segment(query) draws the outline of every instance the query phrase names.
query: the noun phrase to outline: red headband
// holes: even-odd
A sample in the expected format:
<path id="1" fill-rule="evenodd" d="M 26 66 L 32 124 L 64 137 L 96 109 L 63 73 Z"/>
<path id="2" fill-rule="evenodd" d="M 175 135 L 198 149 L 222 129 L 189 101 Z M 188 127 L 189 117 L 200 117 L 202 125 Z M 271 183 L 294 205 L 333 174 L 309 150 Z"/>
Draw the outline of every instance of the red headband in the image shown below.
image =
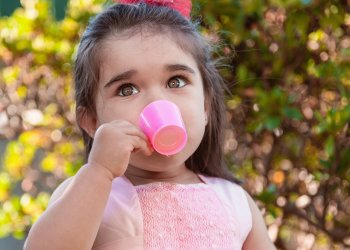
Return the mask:
<path id="1" fill-rule="evenodd" d="M 134 4 L 142 2 L 146 2 L 145 3 L 154 5 L 163 6 L 176 10 L 181 13 L 184 17 L 189 18 L 190 18 L 190 14 L 192 6 L 191 0 L 116 0 L 120 3 L 125 4 Z"/>

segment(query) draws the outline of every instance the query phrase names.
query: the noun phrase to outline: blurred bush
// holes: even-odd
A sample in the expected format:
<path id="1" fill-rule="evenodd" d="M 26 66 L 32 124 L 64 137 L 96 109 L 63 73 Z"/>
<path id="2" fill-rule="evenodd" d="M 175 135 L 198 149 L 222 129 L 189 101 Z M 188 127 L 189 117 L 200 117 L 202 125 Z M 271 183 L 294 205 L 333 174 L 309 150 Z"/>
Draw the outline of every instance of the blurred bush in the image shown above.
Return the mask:
<path id="1" fill-rule="evenodd" d="M 256 0 L 220 0 L 216 1 L 194 0 L 193 15 L 199 23 L 201 32 L 214 44 L 214 51 L 220 69 L 227 82 L 227 112 L 231 126 L 225 131 L 227 139 L 225 149 L 230 168 L 238 177 L 243 179 L 245 188 L 252 194 L 262 208 L 270 235 L 279 249 L 345 249 L 350 247 L 350 134 L 349 130 L 350 112 L 350 1 L 275 0 L 267 2 Z M 22 8 L 17 9 L 11 16 L 0 18 L 0 153 L 0 237 L 11 235 L 17 238 L 24 238 L 32 224 L 46 208 L 50 194 L 62 180 L 74 174 L 83 163 L 83 144 L 75 122 L 72 74 L 72 64 L 78 41 L 90 17 L 100 11 L 107 2 L 100 0 L 69 0 L 64 20 L 57 21 L 52 17 L 50 2 L 43 0 L 21 0 Z M 1 141 L 4 146 L 1 153 Z"/>

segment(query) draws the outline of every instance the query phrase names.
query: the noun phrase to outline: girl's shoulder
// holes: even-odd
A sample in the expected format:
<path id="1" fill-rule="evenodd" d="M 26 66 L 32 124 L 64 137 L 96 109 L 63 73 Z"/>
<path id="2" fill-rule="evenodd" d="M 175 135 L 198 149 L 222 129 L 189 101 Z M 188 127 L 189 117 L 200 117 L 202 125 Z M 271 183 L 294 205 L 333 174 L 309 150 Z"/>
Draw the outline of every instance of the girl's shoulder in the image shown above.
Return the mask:
<path id="1" fill-rule="evenodd" d="M 214 189 L 227 198 L 234 199 L 234 200 L 236 204 L 239 199 L 242 203 L 242 204 L 246 204 L 248 202 L 247 198 L 247 194 L 245 190 L 239 185 L 238 184 L 228 180 L 221 178 L 217 177 L 213 177 L 201 175 L 198 176 L 204 181 L 202 182 L 204 182 L 209 185 Z"/>
<path id="2" fill-rule="evenodd" d="M 207 184 L 212 187 L 229 211 L 229 213 L 232 213 L 236 219 L 240 229 L 241 233 L 242 240 L 244 240 L 252 229 L 252 218 L 253 218 L 250 206 L 250 197 L 244 189 L 239 185 L 235 183 L 222 178 L 199 175 L 200 178 Z"/>
<path id="3" fill-rule="evenodd" d="M 274 250 L 276 249 L 271 241 L 268 236 L 264 220 L 261 213 L 259 209 L 252 198 L 241 186 L 237 184 L 221 178 L 214 177 L 200 176 L 207 184 L 211 185 L 216 190 L 218 194 L 227 204 L 234 212 L 238 221 L 241 233 L 242 240 L 245 242 L 242 249 L 268 249 Z"/>

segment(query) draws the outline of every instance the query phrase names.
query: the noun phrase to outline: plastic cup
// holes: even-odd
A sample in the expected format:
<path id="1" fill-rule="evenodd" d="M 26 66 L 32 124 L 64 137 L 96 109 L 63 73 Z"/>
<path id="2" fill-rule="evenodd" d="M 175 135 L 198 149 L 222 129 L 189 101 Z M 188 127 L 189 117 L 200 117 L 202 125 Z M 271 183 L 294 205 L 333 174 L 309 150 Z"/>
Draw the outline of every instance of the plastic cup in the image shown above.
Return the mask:
<path id="1" fill-rule="evenodd" d="M 147 105 L 143 110 L 140 115 L 139 121 L 139 125 L 141 129 L 148 137 L 153 147 L 158 153 L 169 156 L 169 155 L 173 155 L 181 151 L 185 147 L 187 140 L 187 135 L 186 131 L 181 115 L 179 108 L 173 103 L 169 101 L 165 100 L 157 100 Z"/>

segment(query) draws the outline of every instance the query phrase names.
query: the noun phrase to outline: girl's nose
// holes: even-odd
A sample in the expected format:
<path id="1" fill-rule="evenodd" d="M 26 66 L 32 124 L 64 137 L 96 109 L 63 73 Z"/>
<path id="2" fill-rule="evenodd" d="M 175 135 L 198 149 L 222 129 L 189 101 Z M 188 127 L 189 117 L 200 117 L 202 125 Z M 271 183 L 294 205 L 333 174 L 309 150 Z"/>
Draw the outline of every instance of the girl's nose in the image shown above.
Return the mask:
<path id="1" fill-rule="evenodd" d="M 152 102 L 159 100 L 166 100 L 171 101 L 166 94 L 166 89 L 163 89 L 159 87 L 153 87 L 147 91 L 146 96 L 146 105 Z"/>

